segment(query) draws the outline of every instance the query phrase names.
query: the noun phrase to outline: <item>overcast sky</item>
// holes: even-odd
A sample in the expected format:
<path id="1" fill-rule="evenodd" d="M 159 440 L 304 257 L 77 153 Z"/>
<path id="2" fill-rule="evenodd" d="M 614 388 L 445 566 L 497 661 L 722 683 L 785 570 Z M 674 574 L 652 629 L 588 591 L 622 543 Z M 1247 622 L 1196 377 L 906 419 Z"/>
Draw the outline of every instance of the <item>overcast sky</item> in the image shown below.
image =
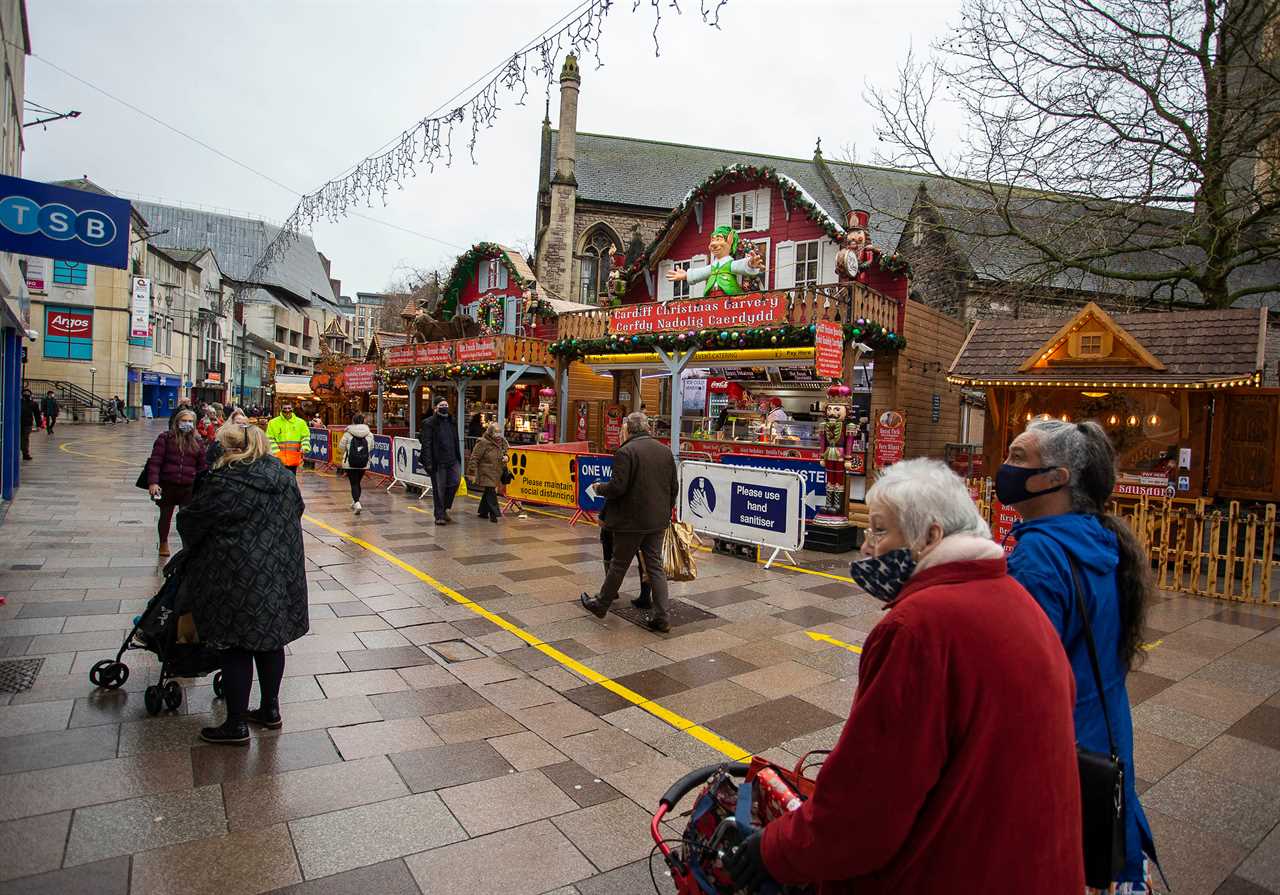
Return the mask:
<path id="1" fill-rule="evenodd" d="M 105 97 L 43 63 L 47 60 L 298 191 L 308 192 L 375 150 L 574 7 L 571 0 L 503 2 L 390 2 L 386 0 L 235 2 L 27 0 L 34 54 L 27 64 L 27 97 L 53 109 L 81 109 L 81 118 L 25 130 L 24 176 L 42 181 L 85 176 L 122 195 L 283 220 L 296 202 L 292 194 Z M 601 52 L 604 68 L 583 62 L 579 130 L 801 157 L 809 156 L 819 135 L 827 157 L 873 160 L 875 122 L 861 99 L 867 82 L 888 85 L 909 45 L 922 50 L 954 22 L 959 0 L 902 0 L 892 3 L 731 0 L 722 11 L 720 32 L 701 25 L 696 0 L 681 0 L 682 16 L 664 2 L 660 57 L 654 58 L 649 0 L 634 14 L 628 0 L 618 0 L 606 21 Z M 423 172 L 369 215 L 434 238 L 429 240 L 356 218 L 319 226 L 313 236 L 348 294 L 385 288 L 397 266 L 446 266 L 463 249 L 480 240 L 532 244 L 543 91 L 536 83 L 524 108 L 507 99 L 497 124 L 481 135 L 475 167 L 463 151 L 452 167 Z M 558 88 L 552 94 L 552 125 L 558 109 Z"/>

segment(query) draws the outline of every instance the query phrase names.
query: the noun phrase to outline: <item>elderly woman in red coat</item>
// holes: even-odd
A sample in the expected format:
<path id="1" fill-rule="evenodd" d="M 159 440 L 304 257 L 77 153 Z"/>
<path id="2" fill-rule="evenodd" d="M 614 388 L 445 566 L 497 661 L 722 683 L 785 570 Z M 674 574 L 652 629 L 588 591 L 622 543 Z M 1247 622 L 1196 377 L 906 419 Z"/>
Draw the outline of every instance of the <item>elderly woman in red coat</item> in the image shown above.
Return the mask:
<path id="1" fill-rule="evenodd" d="M 866 639 L 852 711 L 835 747 L 820 770 L 812 799 L 747 838 L 727 863 L 736 881 L 751 890 L 767 874 L 783 884 L 816 884 L 820 893 L 1036 892 L 1040 895 L 1080 895 L 1084 890 L 1079 783 L 1073 732 L 1074 679 L 1056 632 L 1032 597 L 1007 572 L 1002 550 L 992 540 L 962 481 L 938 461 L 912 460 L 890 466 L 867 495 L 871 519 L 862 561 L 853 563 L 852 576 L 871 595 L 887 602 L 888 611 Z"/>

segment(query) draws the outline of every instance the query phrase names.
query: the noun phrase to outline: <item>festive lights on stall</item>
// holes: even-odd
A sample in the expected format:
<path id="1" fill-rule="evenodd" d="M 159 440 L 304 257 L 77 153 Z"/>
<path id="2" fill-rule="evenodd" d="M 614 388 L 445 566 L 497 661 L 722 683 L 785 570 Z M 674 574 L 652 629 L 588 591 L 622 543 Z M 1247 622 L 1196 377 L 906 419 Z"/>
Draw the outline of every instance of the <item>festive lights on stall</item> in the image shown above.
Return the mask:
<path id="1" fill-rule="evenodd" d="M 947 376 L 947 383 L 954 385 L 980 387 L 1019 387 L 1032 386 L 1050 388 L 1087 388 L 1172 389 L 1199 390 L 1257 386 L 1261 385 L 1261 373 L 1256 373 L 1249 376 L 1235 379 L 1197 382 L 1137 381 L 1130 382 L 1114 381 L 1086 382 L 1078 380 L 1042 380 L 1034 376 L 1018 379 L 978 379 L 959 376 Z"/>
<path id="2" fill-rule="evenodd" d="M 786 325 L 774 328 L 704 329 L 673 333 L 650 333 L 627 336 L 610 335 L 591 339 L 566 338 L 552 342 L 548 349 L 553 356 L 574 361 L 588 355 L 628 354 L 647 349 L 660 348 L 665 351 L 744 349 L 760 349 L 813 346 L 817 326 L 809 325 Z M 843 324 L 845 344 L 855 341 L 861 342 L 874 350 L 897 351 L 905 347 L 906 341 L 903 337 L 873 321 L 860 318 L 856 322 Z"/>
<path id="3" fill-rule="evenodd" d="M 429 380 L 494 378 L 503 365 L 499 363 L 482 363 L 480 364 L 454 364 L 431 366 L 407 367 L 395 367 L 382 372 L 390 381 L 399 381 L 419 377 Z"/>

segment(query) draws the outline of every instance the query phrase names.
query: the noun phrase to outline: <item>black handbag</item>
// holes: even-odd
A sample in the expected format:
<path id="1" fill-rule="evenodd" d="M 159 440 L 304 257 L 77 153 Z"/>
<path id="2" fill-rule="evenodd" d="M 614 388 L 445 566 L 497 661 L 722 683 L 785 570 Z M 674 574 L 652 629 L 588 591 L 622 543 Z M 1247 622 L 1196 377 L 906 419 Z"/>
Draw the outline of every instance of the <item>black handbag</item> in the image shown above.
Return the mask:
<path id="1" fill-rule="evenodd" d="M 514 477 L 509 468 L 504 466 L 503 470 L 500 477 L 501 484 L 506 485 L 510 484 L 513 481 Z"/>
<path id="2" fill-rule="evenodd" d="M 1126 855 L 1125 792 L 1124 768 L 1119 758 L 1104 692 L 1095 642 L 1083 599 L 1079 570 L 1074 558 L 1068 554 L 1067 559 L 1071 567 L 1076 608 L 1080 614 L 1089 655 L 1092 674 L 1101 704 L 1108 737 L 1109 754 L 1093 752 L 1076 745 L 1080 781 L 1085 879 L 1087 886 L 1105 890 L 1118 878 L 1124 867 Z"/>

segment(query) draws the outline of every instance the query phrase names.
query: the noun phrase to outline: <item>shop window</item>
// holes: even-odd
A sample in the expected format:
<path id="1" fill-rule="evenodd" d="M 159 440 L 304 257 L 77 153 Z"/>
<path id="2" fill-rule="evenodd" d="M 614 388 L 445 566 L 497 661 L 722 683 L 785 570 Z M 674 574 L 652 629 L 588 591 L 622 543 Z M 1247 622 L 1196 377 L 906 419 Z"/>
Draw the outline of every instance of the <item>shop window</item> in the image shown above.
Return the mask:
<path id="1" fill-rule="evenodd" d="M 819 274 L 820 242 L 815 240 L 811 241 L 796 243 L 795 250 L 795 276 L 794 287 L 800 288 L 818 285 Z"/>
<path id="2" fill-rule="evenodd" d="M 87 279 L 88 267 L 84 263 L 61 260 L 54 260 L 53 283 L 57 285 L 72 286 L 87 286 Z"/>
<path id="3" fill-rule="evenodd" d="M 44 357 L 51 359 L 74 360 L 93 360 L 93 309 L 48 306 L 45 310 L 45 324 Z"/>
<path id="4" fill-rule="evenodd" d="M 690 297 L 690 285 L 687 280 L 671 282 L 673 300 L 686 299 Z M 691 266 L 691 261 L 674 262 L 671 269 L 679 269 L 687 271 Z"/>
<path id="5" fill-rule="evenodd" d="M 741 233 L 767 231 L 769 227 L 769 213 L 772 194 L 769 187 L 737 193 L 719 195 L 715 200 L 715 213 L 714 226 L 729 226 Z"/>
<path id="6" fill-rule="evenodd" d="M 754 229 L 755 220 L 756 198 L 754 192 L 735 194 L 731 196 L 731 225 L 735 230 L 742 231 Z"/>
<path id="7" fill-rule="evenodd" d="M 1099 356 L 1102 352 L 1102 334 L 1084 334 L 1080 336 L 1079 351 L 1080 356 Z"/>
<path id="8" fill-rule="evenodd" d="M 613 255 L 616 250 L 616 243 L 610 233 L 600 227 L 588 237 L 580 261 L 579 294 L 580 299 L 586 302 L 597 301 L 608 293 L 608 281 Z"/>

